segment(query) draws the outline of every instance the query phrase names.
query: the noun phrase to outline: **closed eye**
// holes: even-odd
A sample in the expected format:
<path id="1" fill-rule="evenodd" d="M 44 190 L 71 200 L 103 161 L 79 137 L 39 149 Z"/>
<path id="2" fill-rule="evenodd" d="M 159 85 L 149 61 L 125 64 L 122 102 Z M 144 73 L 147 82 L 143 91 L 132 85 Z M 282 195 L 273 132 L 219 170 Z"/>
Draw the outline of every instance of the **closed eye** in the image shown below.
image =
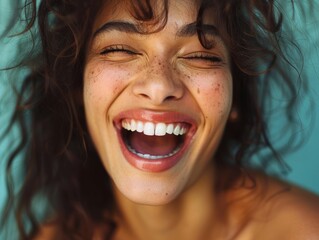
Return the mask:
<path id="1" fill-rule="evenodd" d="M 223 59 L 219 56 L 215 54 L 211 53 L 203 52 L 194 52 L 196 53 L 191 53 L 180 57 L 181 60 L 187 65 L 200 69 L 209 69 L 222 66 L 224 63 Z"/>
<path id="2" fill-rule="evenodd" d="M 129 62 L 137 58 L 141 54 L 136 51 L 128 46 L 124 45 L 113 45 L 109 46 L 100 51 L 100 53 L 99 53 L 103 60 L 113 62 L 122 63 Z"/>
<path id="3" fill-rule="evenodd" d="M 104 49 L 100 52 L 101 55 L 116 54 L 116 53 L 121 54 L 125 54 L 132 55 L 139 54 L 135 52 L 128 47 L 123 45 L 113 45 L 111 46 L 110 46 Z"/>
<path id="4" fill-rule="evenodd" d="M 193 60 L 205 61 L 213 63 L 221 63 L 222 61 L 223 60 L 219 57 L 214 55 L 202 53 L 195 53 L 197 54 L 193 54 L 188 56 L 183 57 L 184 59 Z"/>

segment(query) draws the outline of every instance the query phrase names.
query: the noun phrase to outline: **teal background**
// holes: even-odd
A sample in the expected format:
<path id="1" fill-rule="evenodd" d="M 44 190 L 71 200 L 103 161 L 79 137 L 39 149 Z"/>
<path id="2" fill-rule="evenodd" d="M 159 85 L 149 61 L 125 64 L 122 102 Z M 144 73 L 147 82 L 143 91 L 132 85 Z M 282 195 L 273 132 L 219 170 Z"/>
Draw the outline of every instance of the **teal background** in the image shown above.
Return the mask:
<path id="1" fill-rule="evenodd" d="M 299 134 L 307 132 L 310 134 L 301 148 L 297 151 L 286 156 L 285 160 L 290 166 L 292 170 L 287 176 L 283 177 L 285 179 L 319 194 L 319 13 L 319 0 L 307 0 L 309 1 L 299 0 L 296 1 L 296 7 L 292 12 L 290 8 L 285 8 L 285 3 L 289 2 L 291 1 L 284 0 L 278 2 L 282 3 L 288 18 L 285 23 L 291 31 L 293 36 L 301 50 L 304 57 L 304 68 L 301 75 L 308 77 L 309 85 L 309 93 L 307 97 L 302 96 L 303 100 L 300 109 L 297 113 L 300 117 L 302 124 L 303 124 Z M 297 8 L 298 6 L 302 6 L 302 11 Z"/>
<path id="2" fill-rule="evenodd" d="M 301 50 L 304 56 L 304 67 L 302 74 L 309 77 L 309 91 L 312 98 L 312 102 L 309 98 L 305 98 L 300 109 L 299 114 L 303 125 L 300 132 L 310 132 L 311 134 L 308 139 L 298 151 L 285 156 L 285 160 L 290 166 L 292 170 L 287 176 L 283 176 L 283 178 L 319 194 L 319 123 L 318 119 L 319 115 L 319 36 L 319 0 L 313 1 L 296 1 L 297 6 L 294 12 L 289 8 L 285 8 L 286 4 L 289 0 L 280 2 L 284 7 L 288 19 L 285 23 L 292 32 L 293 36 L 298 43 Z M 7 72 L 0 71 L 0 137 L 3 132 L 13 109 L 14 99 L 12 89 L 8 80 L 12 76 Z M 4 185 L 5 175 L 5 160 L 10 150 L 14 146 L 19 135 L 15 127 L 10 135 L 0 141 L 0 210 L 6 196 L 6 190 Z M 18 51 L 16 47 L 16 38 L 1 37 L 0 42 L 0 69 L 9 65 L 13 59 L 14 55 Z M 0 35 L 4 33 L 5 25 L 17 6 L 13 5 L 9 0 L 0 0 Z M 19 160 L 14 166 L 17 170 L 15 175 L 19 175 Z M 304 10 L 300 11 L 297 4 L 302 5 Z M 311 111 L 306 111 L 311 102 Z M 276 123 L 272 129 L 276 130 Z"/>

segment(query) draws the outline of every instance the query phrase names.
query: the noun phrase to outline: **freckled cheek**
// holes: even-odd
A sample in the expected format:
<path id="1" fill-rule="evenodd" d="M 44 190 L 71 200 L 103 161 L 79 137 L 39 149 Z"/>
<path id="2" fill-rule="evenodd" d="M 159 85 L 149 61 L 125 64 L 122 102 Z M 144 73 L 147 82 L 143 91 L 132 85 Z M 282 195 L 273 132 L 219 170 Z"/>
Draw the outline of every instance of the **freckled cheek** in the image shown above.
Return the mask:
<path id="1" fill-rule="evenodd" d="M 216 118 L 216 116 L 223 118 L 228 115 L 231 107 L 232 101 L 232 78 L 230 73 L 215 73 L 215 74 L 203 76 L 199 75 L 196 77 L 192 78 L 192 88 L 194 93 L 195 99 L 196 97 L 198 103 L 207 117 L 210 115 Z"/>
<path id="2" fill-rule="evenodd" d="M 84 79 L 84 100 L 90 101 L 91 103 L 98 104 L 103 104 L 105 108 L 107 104 L 113 101 L 113 99 L 117 97 L 127 82 L 130 78 L 130 72 L 125 69 L 121 69 L 108 66 L 107 67 L 103 66 L 95 66 L 89 67 L 85 70 Z"/>

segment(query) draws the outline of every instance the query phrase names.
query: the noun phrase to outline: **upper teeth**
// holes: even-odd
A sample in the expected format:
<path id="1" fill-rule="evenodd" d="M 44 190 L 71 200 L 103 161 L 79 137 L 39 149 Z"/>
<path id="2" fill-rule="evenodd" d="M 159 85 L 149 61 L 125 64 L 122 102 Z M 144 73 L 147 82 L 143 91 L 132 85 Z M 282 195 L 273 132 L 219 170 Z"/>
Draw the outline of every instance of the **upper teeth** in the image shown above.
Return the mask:
<path id="1" fill-rule="evenodd" d="M 145 122 L 135 120 L 131 119 L 133 120 L 123 120 L 122 123 L 122 127 L 127 130 L 132 131 L 136 131 L 144 134 L 150 136 L 163 136 L 167 134 L 182 135 L 186 133 L 187 131 L 187 127 L 180 123 L 168 123 L 170 124 L 163 123 L 159 123 Z"/>

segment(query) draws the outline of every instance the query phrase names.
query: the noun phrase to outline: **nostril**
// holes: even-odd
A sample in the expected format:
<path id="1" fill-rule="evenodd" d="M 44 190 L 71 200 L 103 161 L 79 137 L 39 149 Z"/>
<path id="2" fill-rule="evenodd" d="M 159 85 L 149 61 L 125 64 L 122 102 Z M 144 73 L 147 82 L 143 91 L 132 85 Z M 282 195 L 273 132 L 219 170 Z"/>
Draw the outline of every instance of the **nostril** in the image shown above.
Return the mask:
<path id="1" fill-rule="evenodd" d="M 145 98 L 150 98 L 147 94 L 141 93 L 140 92 L 140 96 L 144 97 Z"/>
<path id="2" fill-rule="evenodd" d="M 160 75 L 155 76 L 146 80 L 139 79 L 135 81 L 132 85 L 132 93 L 136 96 L 138 96 L 146 100 L 151 102 L 156 105 L 162 104 L 164 102 L 174 101 L 179 99 L 183 96 L 184 88 L 183 84 L 178 81 L 180 80 L 176 80 Z"/>
<path id="3" fill-rule="evenodd" d="M 160 100 L 160 102 L 172 101 L 178 99 L 177 97 L 173 95 L 169 95 L 169 96 L 164 97 L 158 100 Z M 142 93 L 139 94 L 139 95 L 144 98 L 147 99 L 156 100 L 157 98 L 153 95 Z"/>
<path id="4" fill-rule="evenodd" d="M 176 99 L 176 97 L 174 96 L 168 96 L 163 100 L 170 101 Z"/>

